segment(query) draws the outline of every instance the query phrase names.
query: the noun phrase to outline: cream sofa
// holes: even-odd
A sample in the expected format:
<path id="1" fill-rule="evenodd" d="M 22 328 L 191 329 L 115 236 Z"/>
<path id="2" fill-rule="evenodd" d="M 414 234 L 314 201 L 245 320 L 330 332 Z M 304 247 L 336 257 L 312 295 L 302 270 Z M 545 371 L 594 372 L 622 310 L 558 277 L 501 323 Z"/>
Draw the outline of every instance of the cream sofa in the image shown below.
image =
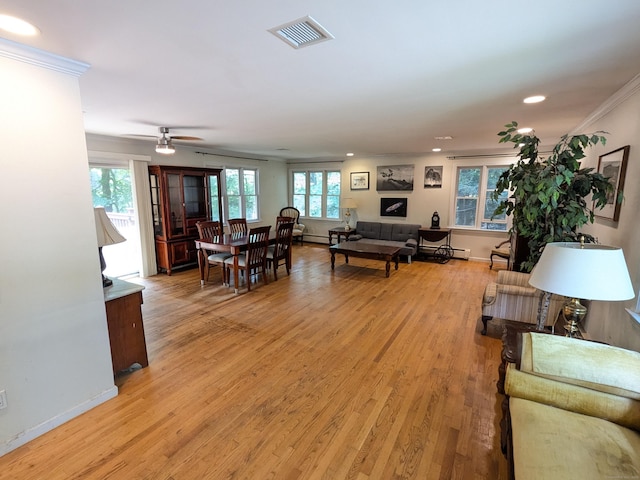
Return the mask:
<path id="1" fill-rule="evenodd" d="M 560 479 L 565 480 L 640 479 L 640 353 L 602 344 L 541 333 L 522 333 L 519 363 L 508 363 L 504 387 L 508 401 L 503 425 L 511 476 L 518 480 Z"/>
<path id="2" fill-rule="evenodd" d="M 537 320 L 540 297 L 544 293 L 528 284 L 529 274 L 515 271 L 499 270 L 496 282 L 491 282 L 486 286 L 482 300 L 482 320 L 483 324 L 482 335 L 487 333 L 487 322 L 494 317 L 529 324 L 536 324 Z M 545 324 L 546 327 L 554 327 L 559 313 L 566 301 L 565 297 L 553 294 L 551 298 L 548 313 Z"/>

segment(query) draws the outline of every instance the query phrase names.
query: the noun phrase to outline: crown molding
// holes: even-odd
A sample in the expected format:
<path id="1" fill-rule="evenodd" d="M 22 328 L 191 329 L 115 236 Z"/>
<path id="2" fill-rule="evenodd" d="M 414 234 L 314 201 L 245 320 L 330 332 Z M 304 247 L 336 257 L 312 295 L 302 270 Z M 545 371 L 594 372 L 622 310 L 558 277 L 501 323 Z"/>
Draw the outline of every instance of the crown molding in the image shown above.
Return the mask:
<path id="1" fill-rule="evenodd" d="M 87 71 L 90 65 L 86 63 L 70 59 L 48 52 L 3 38 L 0 38 L 0 56 L 22 62 L 39 67 L 78 77 Z"/>
<path id="2" fill-rule="evenodd" d="M 569 135 L 575 135 L 587 128 L 588 126 L 597 121 L 610 112 L 640 90 L 640 73 L 604 102 L 594 111 L 577 126 L 573 130 Z"/>

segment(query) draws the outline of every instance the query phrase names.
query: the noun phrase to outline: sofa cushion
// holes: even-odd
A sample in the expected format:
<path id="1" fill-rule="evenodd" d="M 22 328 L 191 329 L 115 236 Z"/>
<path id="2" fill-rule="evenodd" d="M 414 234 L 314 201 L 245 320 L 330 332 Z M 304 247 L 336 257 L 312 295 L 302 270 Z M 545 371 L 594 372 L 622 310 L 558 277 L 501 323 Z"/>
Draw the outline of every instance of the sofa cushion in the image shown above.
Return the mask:
<path id="1" fill-rule="evenodd" d="M 380 233 L 381 223 L 377 222 L 358 221 L 356 228 L 357 234 L 361 236 L 361 238 L 367 238 L 380 239 Z"/>
<path id="2" fill-rule="evenodd" d="M 392 237 L 392 228 L 393 224 L 387 223 L 381 223 L 380 230 L 380 234 L 378 238 L 382 240 L 388 240 L 386 241 L 394 240 Z"/>
<path id="3" fill-rule="evenodd" d="M 418 232 L 421 225 L 411 224 L 392 224 L 392 229 L 390 239 L 394 241 L 401 241 L 405 242 L 410 239 L 418 240 Z"/>
<path id="4" fill-rule="evenodd" d="M 517 480 L 571 479 L 594 480 L 621 478 L 637 478 L 640 471 L 640 433 L 634 431 L 603 419 L 579 414 L 519 398 L 511 398 L 509 403 L 512 431 L 514 473 Z"/>

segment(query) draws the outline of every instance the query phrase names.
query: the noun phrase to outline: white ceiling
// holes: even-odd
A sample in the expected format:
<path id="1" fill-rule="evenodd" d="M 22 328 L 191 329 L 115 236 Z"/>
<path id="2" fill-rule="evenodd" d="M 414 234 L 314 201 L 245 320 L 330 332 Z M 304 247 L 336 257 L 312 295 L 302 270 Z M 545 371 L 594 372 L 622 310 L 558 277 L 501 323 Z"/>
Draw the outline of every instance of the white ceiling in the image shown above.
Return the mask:
<path id="1" fill-rule="evenodd" d="M 86 132 L 111 136 L 156 135 L 158 126 L 173 127 L 172 134 L 202 137 L 202 142 L 186 142 L 200 149 L 288 159 L 343 158 L 348 151 L 360 156 L 418 153 L 442 146 L 444 153 L 498 149 L 497 132 L 511 119 L 535 129 L 542 142 L 550 144 L 577 126 L 604 101 L 640 73 L 640 0 L 489 0 L 268 0 L 128 0 L 3 0 L 0 12 L 19 16 L 41 28 L 41 36 L 26 39 L 2 32 L 3 37 L 92 65 L 80 80 Z M 295 50 L 267 30 L 309 14 L 332 34 L 336 39 Z M 522 98 L 534 94 L 547 95 L 546 103 L 524 106 Z M 448 141 L 433 139 L 447 134 L 454 138 Z M 155 140 L 148 139 L 150 152 Z"/>

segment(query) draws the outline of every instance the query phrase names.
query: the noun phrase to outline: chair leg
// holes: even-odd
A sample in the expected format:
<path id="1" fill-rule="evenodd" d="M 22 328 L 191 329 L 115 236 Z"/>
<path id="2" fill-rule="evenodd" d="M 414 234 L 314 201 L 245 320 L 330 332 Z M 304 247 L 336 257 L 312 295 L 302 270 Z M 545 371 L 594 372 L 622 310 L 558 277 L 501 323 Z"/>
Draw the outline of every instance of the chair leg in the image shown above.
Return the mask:
<path id="1" fill-rule="evenodd" d="M 493 255 L 490 255 L 490 267 L 489 265 L 490 270 L 492 270 L 493 264 Z"/>
<path id="2" fill-rule="evenodd" d="M 481 334 L 484 335 L 486 335 L 487 331 L 487 322 L 493 318 L 492 316 L 488 316 L 482 315 L 483 329 L 481 330 Z"/>

